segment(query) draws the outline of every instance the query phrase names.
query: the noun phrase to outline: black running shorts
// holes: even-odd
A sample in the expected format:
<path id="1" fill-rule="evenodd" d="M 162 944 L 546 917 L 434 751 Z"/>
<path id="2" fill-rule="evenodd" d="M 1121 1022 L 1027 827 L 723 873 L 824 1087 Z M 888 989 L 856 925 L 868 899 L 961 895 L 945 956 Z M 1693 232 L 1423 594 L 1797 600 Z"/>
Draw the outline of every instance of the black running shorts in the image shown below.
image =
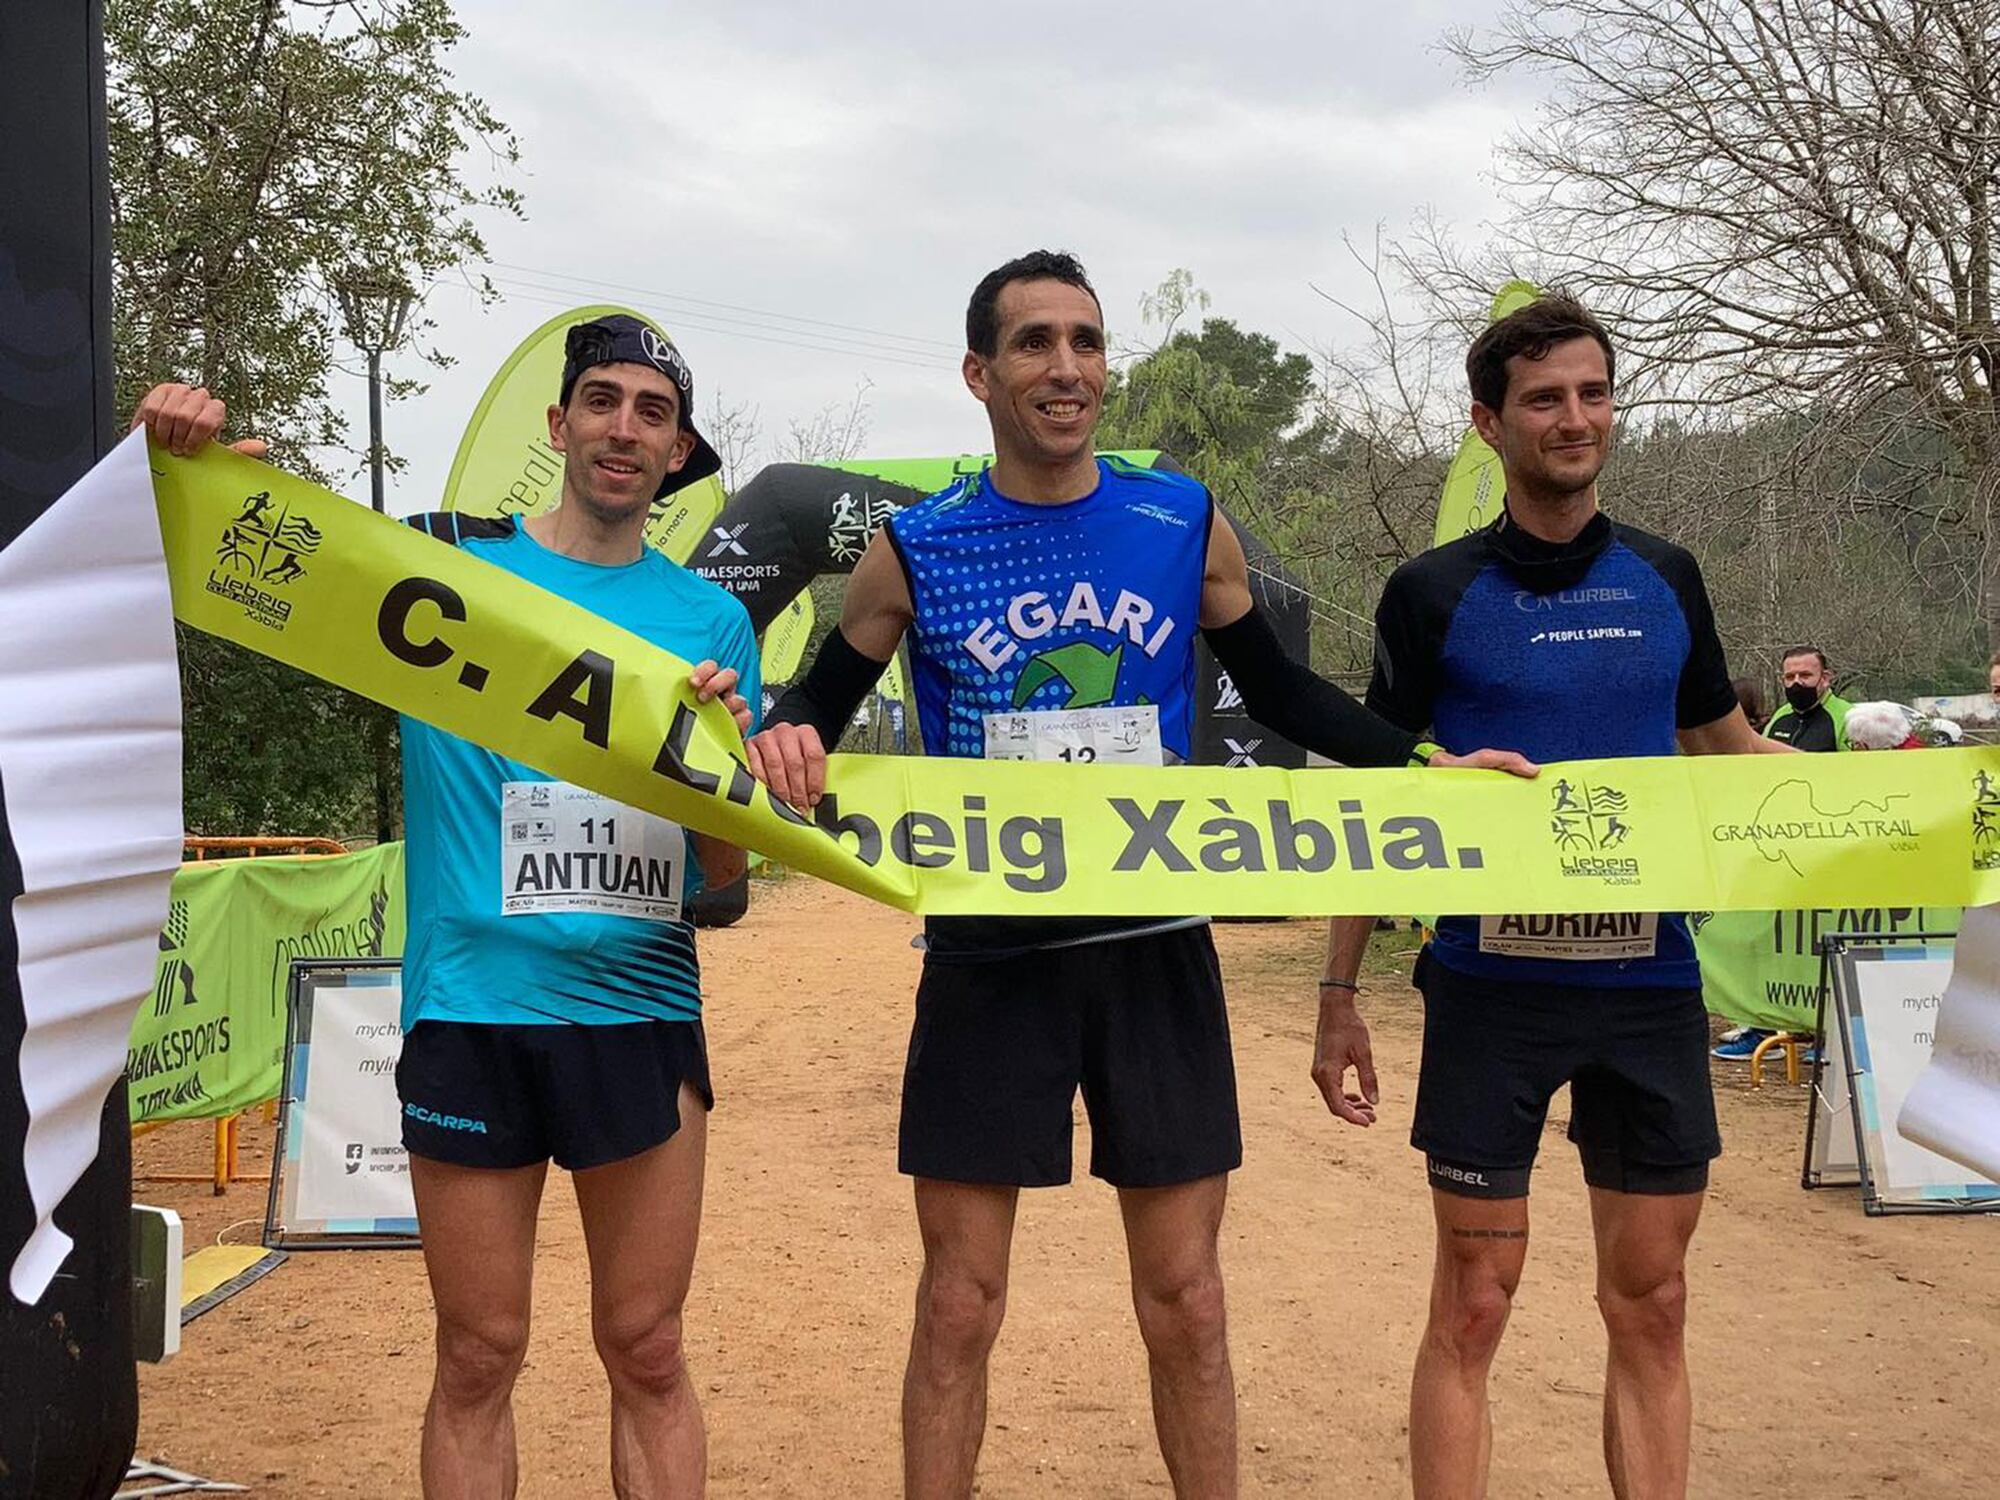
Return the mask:
<path id="1" fill-rule="evenodd" d="M 406 1031 L 396 1073 L 404 1146 L 412 1155 L 469 1167 L 515 1168 L 551 1159 L 567 1170 L 582 1170 L 630 1158 L 669 1139 L 680 1128 L 679 1090 L 686 1082 L 709 1109 L 714 1103 L 701 1022 L 648 1021 L 603 1025 L 555 1024 L 486 1024 L 425 1020 Z"/>
<path id="2" fill-rule="evenodd" d="M 1206 924 L 1149 935 L 1037 951 L 977 962 L 927 958 L 918 992 L 903 1088 L 899 1165 L 909 1175 L 957 1182 L 1025 1186 L 1061 1185 L 1072 1177 L 1072 1103 L 1080 1086 L 1092 1128 L 1091 1174 L 1124 1188 L 1172 1186 L 1231 1171 L 1241 1163 L 1241 1140 L 1231 1046 L 1218 961 Z"/>
<path id="3" fill-rule="evenodd" d="M 1415 977 L 1425 1001 L 1424 1035 L 1412 1144 L 1425 1153 L 1432 1187 L 1465 1196 L 1499 1198 L 1526 1196 L 1551 1097 L 1565 1082 L 1571 1086 L 1570 1140 L 1577 1145 L 1588 1184 L 1616 1191 L 1658 1195 L 1702 1191 L 1720 1143 L 1709 1072 L 1707 1018 L 1699 989 L 1580 987 L 1518 984 L 1461 974 L 1424 952 Z"/>

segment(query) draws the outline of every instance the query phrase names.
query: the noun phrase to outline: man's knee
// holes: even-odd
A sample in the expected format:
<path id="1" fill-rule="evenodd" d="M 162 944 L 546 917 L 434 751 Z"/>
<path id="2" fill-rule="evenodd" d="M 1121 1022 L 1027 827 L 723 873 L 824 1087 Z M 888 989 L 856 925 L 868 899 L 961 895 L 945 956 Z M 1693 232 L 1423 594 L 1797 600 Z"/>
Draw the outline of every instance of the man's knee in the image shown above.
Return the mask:
<path id="1" fill-rule="evenodd" d="M 1447 1274 L 1433 1299 L 1429 1333 L 1432 1340 L 1442 1345 L 1460 1366 L 1483 1367 L 1490 1364 L 1498 1350 L 1511 1312 L 1513 1288 L 1507 1280 L 1481 1268 L 1462 1266 Z"/>
<path id="2" fill-rule="evenodd" d="M 935 1263 L 927 1266 L 919 1285 L 917 1320 L 919 1333 L 935 1356 L 955 1362 L 974 1362 L 984 1359 L 998 1335 L 1005 1309 L 1006 1286 L 1004 1277 L 980 1273 L 967 1267 Z"/>
<path id="3" fill-rule="evenodd" d="M 1141 1330 L 1150 1353 L 1157 1359 L 1205 1365 L 1226 1357 L 1227 1336 L 1224 1282 L 1219 1265 L 1212 1261 L 1189 1268 L 1179 1274 L 1134 1284 L 1134 1302 Z"/>
<path id="4" fill-rule="evenodd" d="M 472 1322 L 440 1319 L 437 1332 L 437 1383 L 441 1394 L 456 1404 L 477 1405 L 506 1399 L 525 1358 L 529 1327 L 527 1316 L 499 1316 Z"/>
<path id="5" fill-rule="evenodd" d="M 638 1308 L 601 1310 L 593 1318 L 594 1339 L 600 1358 L 613 1385 L 658 1399 L 673 1395 L 687 1380 L 682 1319 L 679 1310 L 662 1310 L 656 1304 Z"/>
<path id="6" fill-rule="evenodd" d="M 1682 1347 L 1686 1321 L 1687 1287 L 1684 1273 L 1679 1267 L 1653 1276 L 1601 1281 L 1596 1297 L 1612 1344 L 1671 1355 Z"/>

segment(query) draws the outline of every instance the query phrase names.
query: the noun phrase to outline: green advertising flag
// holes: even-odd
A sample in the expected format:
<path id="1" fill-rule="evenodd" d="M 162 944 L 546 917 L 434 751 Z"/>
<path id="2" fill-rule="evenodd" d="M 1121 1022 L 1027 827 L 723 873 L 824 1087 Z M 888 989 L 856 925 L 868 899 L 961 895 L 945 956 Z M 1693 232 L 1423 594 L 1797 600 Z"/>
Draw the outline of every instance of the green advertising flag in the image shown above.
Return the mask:
<path id="1" fill-rule="evenodd" d="M 1498 455 L 1480 438 L 1476 430 L 1469 428 L 1461 441 L 1442 488 L 1434 532 L 1433 546 L 1441 545 L 1478 530 L 1495 519 L 1504 496 L 1504 480 Z M 1542 294 L 1535 285 L 1522 279 L 1507 282 L 1492 301 L 1488 322 L 1497 321 L 1536 300 Z"/>
<path id="2" fill-rule="evenodd" d="M 185 864 L 175 877 L 153 988 L 134 1019 L 126 1061 L 132 1121 L 227 1117 L 275 1096 L 281 1085 L 287 980 L 293 958 L 399 958 L 406 938 L 401 842 L 343 856 L 243 859 Z"/>
<path id="3" fill-rule="evenodd" d="M 1810 1034 L 1815 1028 L 1821 961 L 1813 945 L 1828 933 L 1944 934 L 1957 932 L 1960 910 L 1948 907 L 1698 912 L 1691 915 L 1707 1010 L 1738 1025 Z"/>
<path id="4" fill-rule="evenodd" d="M 764 684 L 789 683 L 800 666 L 815 623 L 815 610 L 810 590 L 799 593 L 767 628 L 761 645 L 761 676 Z"/>
<path id="5" fill-rule="evenodd" d="M 547 411 L 559 394 L 567 330 L 574 324 L 616 314 L 643 317 L 626 307 L 593 303 L 559 314 L 533 331 L 502 365 L 477 404 L 460 443 L 443 491 L 441 509 L 482 516 L 533 515 L 554 505 L 560 495 L 564 456 L 549 445 Z M 713 476 L 655 502 L 645 530 L 648 542 L 677 562 L 682 562 L 727 500 L 719 476 Z"/>

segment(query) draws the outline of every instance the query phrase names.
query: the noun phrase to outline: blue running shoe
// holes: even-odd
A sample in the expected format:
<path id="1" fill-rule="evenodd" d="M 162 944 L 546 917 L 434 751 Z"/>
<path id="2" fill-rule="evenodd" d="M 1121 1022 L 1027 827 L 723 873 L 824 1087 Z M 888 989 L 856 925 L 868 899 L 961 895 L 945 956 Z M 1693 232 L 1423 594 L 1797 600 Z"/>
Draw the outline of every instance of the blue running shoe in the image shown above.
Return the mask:
<path id="1" fill-rule="evenodd" d="M 1761 1043 L 1774 1034 L 1770 1031 L 1744 1027 L 1720 1042 L 1711 1049 L 1711 1055 L 1718 1059 L 1734 1061 L 1748 1061 Z"/>

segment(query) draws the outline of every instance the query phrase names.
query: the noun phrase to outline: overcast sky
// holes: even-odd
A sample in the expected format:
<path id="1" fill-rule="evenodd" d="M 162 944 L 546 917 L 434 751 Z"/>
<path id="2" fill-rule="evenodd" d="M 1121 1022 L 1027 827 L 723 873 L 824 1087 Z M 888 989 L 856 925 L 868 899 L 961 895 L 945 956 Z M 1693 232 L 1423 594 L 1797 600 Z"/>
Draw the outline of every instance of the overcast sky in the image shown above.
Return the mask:
<path id="1" fill-rule="evenodd" d="M 1219 314 L 1306 351 L 1353 338 L 1353 326 L 1312 288 L 1366 298 L 1342 234 L 1366 245 L 1379 223 L 1396 233 L 1427 207 L 1471 234 L 1497 210 L 1489 183 L 1492 141 L 1532 111 L 1529 95 L 1466 88 L 1434 46 L 1445 27 L 1490 19 L 1492 6 L 1455 0 L 1354 3 L 967 6 L 899 0 L 845 5 L 740 2 L 701 8 L 627 0 L 460 0 L 469 38 L 453 57 L 456 75 L 518 134 L 526 219 L 483 221 L 503 301 L 482 310 L 463 287 L 439 285 L 427 300 L 436 339 L 459 358 L 424 395 L 388 409 L 388 440 L 411 461 L 392 482 L 391 509 L 405 513 L 434 503 L 471 405 L 508 352 L 548 316 L 584 301 L 623 301 L 659 318 L 691 362 L 702 414 L 715 394 L 757 407 L 767 458 L 790 425 L 870 384 L 868 453 L 907 456 L 986 449 L 985 419 L 958 379 L 965 297 L 982 272 L 1019 251 L 1045 245 L 1077 252 L 1100 289 L 1115 346 L 1144 342 L 1138 300 L 1176 266 L 1189 268 Z M 365 440 L 361 382 L 351 380 L 356 445 Z"/>

